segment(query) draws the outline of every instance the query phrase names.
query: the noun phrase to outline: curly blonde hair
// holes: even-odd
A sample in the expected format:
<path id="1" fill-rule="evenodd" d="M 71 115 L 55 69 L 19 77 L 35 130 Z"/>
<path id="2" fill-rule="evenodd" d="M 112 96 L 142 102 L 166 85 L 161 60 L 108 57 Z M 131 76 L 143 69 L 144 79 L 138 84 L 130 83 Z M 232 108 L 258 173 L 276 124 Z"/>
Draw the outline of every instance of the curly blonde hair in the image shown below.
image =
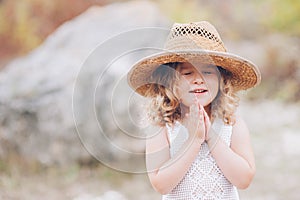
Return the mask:
<path id="1" fill-rule="evenodd" d="M 153 73 L 151 77 L 151 85 L 150 83 L 145 96 L 151 98 L 151 100 L 147 107 L 148 112 L 147 112 L 150 122 L 155 125 L 164 126 L 167 124 L 171 124 L 178 120 L 182 119 L 182 115 L 180 106 L 180 102 L 174 93 L 175 91 L 175 83 L 179 78 L 180 75 L 176 69 L 179 67 L 180 62 L 173 62 L 175 63 L 170 63 L 159 66 Z M 216 97 L 211 104 L 211 115 L 210 117 L 212 121 L 217 117 L 222 119 L 225 124 L 232 125 L 235 123 L 235 112 L 239 102 L 239 98 L 233 88 L 230 80 L 231 80 L 232 73 L 218 66 L 218 69 L 220 73 L 220 85 L 218 93 Z"/>

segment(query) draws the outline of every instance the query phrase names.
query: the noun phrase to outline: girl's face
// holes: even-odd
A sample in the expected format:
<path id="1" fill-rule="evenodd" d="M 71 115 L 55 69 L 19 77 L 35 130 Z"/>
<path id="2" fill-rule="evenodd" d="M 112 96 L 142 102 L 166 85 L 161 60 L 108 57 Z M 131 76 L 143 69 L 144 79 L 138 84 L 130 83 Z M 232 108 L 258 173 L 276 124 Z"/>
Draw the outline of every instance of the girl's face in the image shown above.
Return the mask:
<path id="1" fill-rule="evenodd" d="M 184 106 L 189 107 L 197 101 L 204 107 L 210 104 L 216 97 L 218 93 L 219 87 L 219 80 L 220 74 L 215 65 L 200 64 L 194 67 L 191 63 L 181 63 L 176 70 L 180 73 L 180 77 L 176 84 L 176 93 L 177 97 L 181 102 Z"/>

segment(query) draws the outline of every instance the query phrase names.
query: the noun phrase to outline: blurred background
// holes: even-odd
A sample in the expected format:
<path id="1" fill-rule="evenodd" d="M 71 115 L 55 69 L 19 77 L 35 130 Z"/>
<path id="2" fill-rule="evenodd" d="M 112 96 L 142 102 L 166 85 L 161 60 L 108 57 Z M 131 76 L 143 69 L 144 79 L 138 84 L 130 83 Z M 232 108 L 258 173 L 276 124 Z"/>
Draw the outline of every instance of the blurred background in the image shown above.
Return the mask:
<path id="1" fill-rule="evenodd" d="M 300 155 L 300 0 L 259 0 L 247 1 L 229 0 L 225 1 L 209 0 L 152 0 L 147 1 L 79 0 L 54 0 L 50 1 L 28 0 L 0 0 L 0 7 L 0 199 L 161 199 L 159 195 L 152 189 L 145 173 L 126 173 L 102 163 L 92 149 L 98 146 L 106 147 L 102 139 L 89 147 L 85 144 L 95 140 L 97 129 L 92 123 L 92 111 L 84 106 L 92 104 L 88 97 L 94 90 L 93 86 L 99 82 L 98 76 L 105 71 L 106 59 L 115 54 L 120 45 L 127 46 L 126 42 L 114 44 L 111 38 L 125 31 L 143 27 L 151 27 L 170 28 L 174 22 L 209 21 L 217 28 L 228 50 L 249 59 L 258 65 L 262 74 L 261 86 L 241 94 L 242 103 L 238 112 L 244 117 L 249 126 L 257 164 L 257 174 L 251 186 L 246 190 L 240 191 L 241 199 L 299 199 L 300 164 L 298 160 Z M 109 96 L 115 85 L 115 81 L 124 79 L 124 75 L 129 68 L 141 55 L 132 55 L 131 59 L 122 61 L 118 64 L 126 66 L 121 76 L 113 70 L 107 73 L 97 89 L 104 95 L 96 95 L 96 104 L 97 116 L 106 126 L 102 127 L 112 140 L 127 144 L 138 152 L 143 152 L 143 144 L 133 142 L 120 137 L 120 127 L 113 124 L 107 106 L 110 102 Z M 128 162 L 139 165 L 139 161 L 130 157 L 118 156 L 112 148 L 104 157 L 113 158 L 109 163 Z M 164 37 L 162 33 L 159 38 L 149 40 L 138 39 L 135 45 L 156 47 L 161 46 Z M 128 111 L 117 108 L 124 120 Z M 130 130 L 136 130 L 124 121 L 120 123 Z M 75 105 L 75 116 L 72 112 L 72 101 Z M 137 108 L 132 108 L 133 113 L 139 112 Z M 90 139 L 83 142 L 82 136 Z M 78 138 L 78 131 L 83 133 Z M 134 43 L 132 38 L 129 43 Z"/>

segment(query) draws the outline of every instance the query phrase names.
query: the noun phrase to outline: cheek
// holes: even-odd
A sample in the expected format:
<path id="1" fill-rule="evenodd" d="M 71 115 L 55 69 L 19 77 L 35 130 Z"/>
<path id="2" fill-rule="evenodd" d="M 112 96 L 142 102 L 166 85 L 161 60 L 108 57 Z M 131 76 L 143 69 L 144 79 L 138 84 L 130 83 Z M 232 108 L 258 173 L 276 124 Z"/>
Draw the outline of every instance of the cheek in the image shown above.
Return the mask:
<path id="1" fill-rule="evenodd" d="M 218 77 L 215 77 L 208 82 L 208 86 L 212 92 L 217 93 L 219 89 L 219 85 L 220 85 Z"/>
<path id="2" fill-rule="evenodd" d="M 188 80 L 182 79 L 178 81 L 176 85 L 177 85 L 178 89 L 179 90 L 183 90 L 183 91 L 187 89 L 188 87 L 189 89 L 189 85 L 187 81 Z"/>
<path id="3" fill-rule="evenodd" d="M 181 80 L 176 83 L 175 84 L 173 88 L 173 92 L 177 99 L 181 99 L 181 98 L 184 94 L 189 88 L 189 85 L 188 85 L 186 80 Z"/>

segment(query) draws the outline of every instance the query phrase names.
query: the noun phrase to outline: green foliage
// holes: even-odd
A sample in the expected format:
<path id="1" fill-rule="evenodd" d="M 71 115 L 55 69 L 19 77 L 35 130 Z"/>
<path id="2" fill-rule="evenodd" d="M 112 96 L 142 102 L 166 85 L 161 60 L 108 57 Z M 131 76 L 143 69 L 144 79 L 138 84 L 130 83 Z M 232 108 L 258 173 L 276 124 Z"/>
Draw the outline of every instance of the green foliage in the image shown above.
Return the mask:
<path id="1" fill-rule="evenodd" d="M 280 32 L 284 34 L 300 36 L 300 0 L 263 0 L 243 1 L 233 0 L 227 1 L 205 0 L 152 0 L 155 2 L 161 7 L 162 11 L 174 21 L 179 22 L 183 22 L 205 20 L 212 20 L 216 23 L 220 23 L 222 22 L 228 25 L 233 26 L 238 25 L 241 29 L 245 29 L 252 34 L 251 29 L 253 22 L 262 26 L 260 31 L 275 32 L 273 31 Z"/>
<path id="2" fill-rule="evenodd" d="M 194 0 L 175 0 L 177 1 L 171 0 L 157 0 L 153 2 L 155 2 L 158 4 L 162 11 L 163 12 L 171 19 L 176 22 L 181 23 L 196 21 L 199 21 L 199 19 L 205 20 L 209 20 L 212 16 L 211 17 L 212 11 L 208 5 L 201 5 L 201 11 L 199 10 L 200 6 L 198 1 Z"/>
<path id="3" fill-rule="evenodd" d="M 287 34 L 292 35 L 300 36 L 300 1 L 298 0 L 266 0 L 262 1 L 257 1 L 258 6 L 259 4 L 260 11 L 262 14 L 262 23 L 272 30 L 273 30 Z"/>
<path id="4" fill-rule="evenodd" d="M 36 29 L 38 26 L 31 16 L 32 11 L 32 7 L 30 5 L 34 2 L 31 0 L 21 0 L 17 2 L 15 1 L 4 1 L 4 3 L 0 4 L 0 17 L 1 21 L 0 30 L 0 38 L 5 41 L 5 39 L 9 38 L 13 46 L 17 46 L 18 47 L 17 51 L 25 51 L 33 48 L 41 42 L 41 38 L 36 34 Z M 6 45 L 10 45 L 7 43 L 6 41 Z"/>
<path id="5" fill-rule="evenodd" d="M 49 1 L 31 0 L 2 0 L 0 3 L 0 57 L 28 52 L 29 51 L 37 46 L 56 28 L 65 21 L 69 20 L 79 14 L 92 5 L 99 5 L 103 1 L 91 0 L 53 0 Z"/>
<path id="6" fill-rule="evenodd" d="M 300 37 L 300 0 L 261 0 L 245 1 L 231 0 L 227 1 L 207 0 L 151 0 L 157 3 L 163 13 L 173 21 L 183 23 L 194 21 L 205 20 L 212 21 L 225 38 L 229 40 L 250 39 L 258 40 L 276 32 L 284 37 L 295 36 L 295 38 Z M 39 45 L 45 38 L 61 24 L 79 14 L 92 5 L 96 5 L 115 2 L 112 0 L 48 0 L 44 1 L 38 0 L 1 0 L 0 5 L 0 56 L 2 61 L 5 56 L 22 54 L 27 52 Z M 299 86 L 299 78 L 286 73 L 292 70 L 294 74 L 299 74 L 299 60 L 298 55 L 292 57 L 289 55 L 280 57 L 271 55 L 274 50 L 270 50 L 268 59 L 265 63 L 263 81 L 267 80 L 267 82 L 263 82 L 260 87 L 262 91 L 260 94 L 285 100 L 288 99 L 300 99 L 300 93 L 299 89 L 294 92 Z M 279 91 L 279 86 L 273 83 L 281 83 L 280 88 L 285 88 Z M 293 45 L 298 46 L 297 40 Z M 275 44 L 280 41 L 274 41 Z"/>

